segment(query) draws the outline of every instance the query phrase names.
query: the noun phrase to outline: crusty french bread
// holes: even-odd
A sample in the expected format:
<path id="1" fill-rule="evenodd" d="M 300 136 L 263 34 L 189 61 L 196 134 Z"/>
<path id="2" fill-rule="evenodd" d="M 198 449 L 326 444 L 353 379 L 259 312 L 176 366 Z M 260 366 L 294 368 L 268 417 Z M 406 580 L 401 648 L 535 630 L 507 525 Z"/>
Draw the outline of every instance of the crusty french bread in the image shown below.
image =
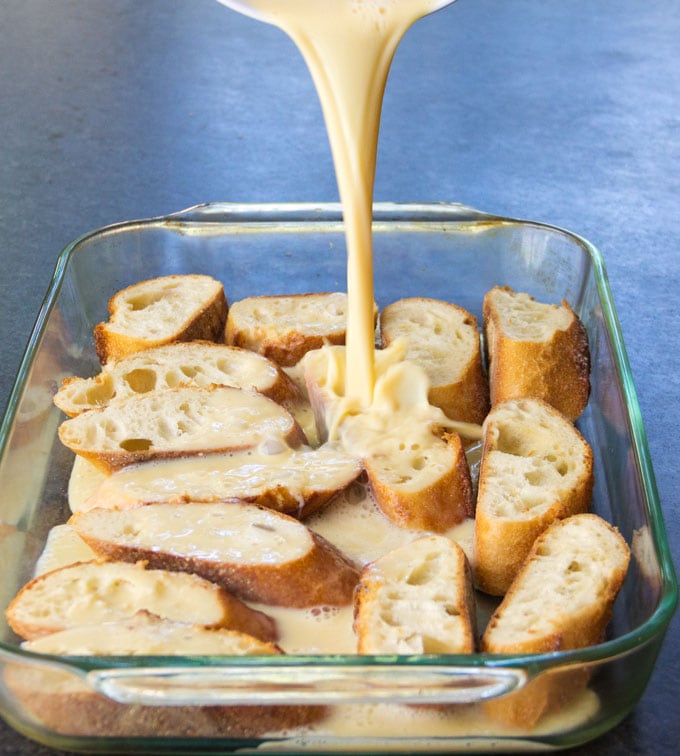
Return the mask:
<path id="1" fill-rule="evenodd" d="M 602 642 L 614 602 L 626 576 L 630 557 L 629 547 L 618 531 L 597 515 L 584 513 L 556 522 L 537 538 L 523 566 L 487 626 L 481 642 L 482 651 L 495 654 L 547 653 L 582 648 Z M 531 727 L 557 703 L 564 703 L 587 679 L 587 669 L 578 669 L 556 674 L 543 675 L 530 682 L 521 691 L 488 702 L 487 709 L 495 717 L 515 725 Z"/>
<path id="2" fill-rule="evenodd" d="M 441 438 L 432 434 L 424 444 L 420 437 L 416 443 L 409 443 L 407 439 L 394 436 L 385 438 L 380 447 L 363 459 L 371 490 L 379 507 L 388 518 L 401 527 L 438 533 L 442 533 L 467 518 L 473 516 L 474 506 L 470 473 L 461 439 L 456 433 L 450 433 Z"/>
<path id="3" fill-rule="evenodd" d="M 194 274 L 182 275 L 172 275 L 145 280 L 118 291 L 109 301 L 109 320 L 98 324 L 94 329 L 95 348 L 101 363 L 148 348 L 177 341 L 191 341 L 200 339 L 222 342 L 228 307 L 222 284 L 210 276 Z"/>
<path id="4" fill-rule="evenodd" d="M 13 662 L 4 666 L 4 682 L 23 707 L 52 732 L 79 737 L 226 738 L 256 737 L 267 732 L 289 730 L 319 721 L 326 713 L 322 706 L 263 705 L 188 705 L 160 706 L 119 703 L 93 690 L 83 679 L 64 669 Z M 170 621 L 142 612 L 130 618 L 109 623 L 76 627 L 22 645 L 26 651 L 63 656 L 210 656 L 276 656 L 282 653 L 275 644 L 258 640 L 244 633 Z"/>
<path id="5" fill-rule="evenodd" d="M 295 366 L 308 351 L 319 348 L 325 344 L 344 344 L 347 318 L 347 294 L 339 292 L 326 292 L 294 295 L 259 296 L 246 298 L 232 304 L 227 319 L 225 341 L 229 344 L 246 348 L 263 355 L 283 366 Z"/>
<path id="6" fill-rule="evenodd" d="M 218 655 L 275 655 L 283 653 L 274 642 L 263 640 L 245 632 L 221 627 L 214 627 L 164 618 L 144 610 L 139 610 L 134 615 L 106 622 L 73 626 L 23 643 L 22 648 L 38 653 L 64 656 L 119 656 L 186 655 L 195 656 Z"/>
<path id="7" fill-rule="evenodd" d="M 241 503 L 152 504 L 134 509 L 120 510 L 95 509 L 73 515 L 69 521 L 78 534 L 98 553 L 109 558 L 128 561 L 147 560 L 152 567 L 191 572 L 220 584 L 244 600 L 289 607 L 334 606 L 350 605 L 358 577 L 358 569 L 334 547 L 295 519 L 269 509 Z"/>
<path id="8" fill-rule="evenodd" d="M 466 556 L 460 546 L 445 536 L 432 535 L 419 538 L 411 543 L 394 549 L 363 568 L 355 594 L 354 624 L 359 654 L 466 654 L 474 652 L 476 640 L 475 619 L 475 605 L 470 570 Z"/>
<path id="9" fill-rule="evenodd" d="M 108 361 L 98 375 L 89 378 L 67 377 L 54 397 L 54 403 L 68 416 L 73 417 L 87 410 L 103 407 L 114 401 L 145 393 L 183 386 L 228 386 L 256 391 L 282 404 L 297 399 L 297 389 L 290 378 L 274 363 L 250 351 L 206 341 L 174 343 L 141 351 Z"/>
<path id="10" fill-rule="evenodd" d="M 7 623 L 19 636 L 30 640 L 76 626 L 94 624 L 128 618 L 142 609 L 171 620 L 216 627 L 228 627 L 268 641 L 276 639 L 276 627 L 272 619 L 263 613 L 250 608 L 221 587 L 196 575 L 157 569 L 147 569 L 144 563 L 93 561 L 77 563 L 42 574 L 27 583 L 15 597 L 6 610 Z"/>
<path id="11" fill-rule="evenodd" d="M 362 465 L 357 458 L 345 452 L 336 445 L 326 444 L 315 449 L 307 447 L 292 449 L 286 446 L 269 444 L 271 448 L 266 447 L 217 455 L 186 457 L 131 466 L 107 476 L 95 490 L 75 511 L 84 511 L 94 508 L 123 509 L 154 503 L 241 501 L 267 507 L 302 519 L 322 507 L 357 478 L 362 473 Z"/>
<path id="12" fill-rule="evenodd" d="M 255 447 L 268 439 L 279 440 L 291 446 L 298 446 L 306 441 L 300 426 L 285 408 L 259 393 L 230 387 L 211 387 L 204 388 L 177 388 L 135 395 L 66 420 L 60 425 L 58 433 L 62 443 L 106 472 L 153 459 L 221 452 Z"/>
<path id="13" fill-rule="evenodd" d="M 486 294 L 483 304 L 483 325 L 487 355 L 491 401 L 492 405 L 514 398 L 533 397 L 545 400 L 572 420 L 578 418 L 586 407 L 590 392 L 590 354 L 586 330 L 578 317 L 565 300 L 561 306 L 539 302 L 526 293 L 517 293 L 509 287 L 495 287 Z"/>
<path id="14" fill-rule="evenodd" d="M 406 298 L 388 305 L 380 314 L 380 336 L 383 349 L 399 338 L 407 343 L 406 359 L 417 361 L 425 370 L 430 380 L 429 399 L 431 404 L 439 407 L 452 419 L 481 425 L 489 407 L 488 385 L 483 371 L 481 350 L 477 319 L 469 312 L 453 304 L 439 300 L 424 298 Z"/>
<path id="15" fill-rule="evenodd" d="M 321 706 L 299 705 L 262 705 L 258 704 L 197 706 L 183 705 L 139 705 L 131 703 L 120 703 L 102 694 L 97 693 L 83 680 L 60 669 L 10 662 L 4 669 L 4 683 L 24 711 L 49 732 L 68 737 L 104 739 L 117 738 L 188 739 L 194 741 L 206 738 L 254 738 L 310 726 L 324 719 L 326 709 Z"/>
<path id="16" fill-rule="evenodd" d="M 589 445 L 569 420 L 546 402 L 536 399 L 516 399 L 494 406 L 485 421 L 475 520 L 474 567 L 476 587 L 487 593 L 500 596 L 506 592 L 538 535 L 557 519 L 587 511 L 590 505 L 593 485 L 593 456 Z"/>

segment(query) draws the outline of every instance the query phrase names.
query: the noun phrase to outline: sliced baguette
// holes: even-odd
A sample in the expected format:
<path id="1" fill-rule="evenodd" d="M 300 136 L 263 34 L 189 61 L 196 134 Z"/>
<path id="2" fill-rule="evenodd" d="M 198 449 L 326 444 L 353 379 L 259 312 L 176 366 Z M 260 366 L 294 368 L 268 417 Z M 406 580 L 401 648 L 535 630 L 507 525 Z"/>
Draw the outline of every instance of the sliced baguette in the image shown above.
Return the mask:
<path id="1" fill-rule="evenodd" d="M 363 472 L 360 461 L 334 445 L 327 444 L 315 449 L 306 447 L 295 449 L 270 444 L 254 449 L 226 454 L 179 458 L 131 466 L 107 476 L 91 495 L 80 506 L 77 511 L 84 511 L 95 508 L 122 509 L 154 503 L 241 501 L 267 507 L 302 519 L 321 508 L 356 479 Z"/>
<path id="2" fill-rule="evenodd" d="M 495 287 L 486 294 L 483 304 L 483 324 L 488 363 L 491 405 L 515 398 L 534 397 L 545 400 L 572 420 L 578 418 L 586 407 L 590 392 L 590 353 L 585 327 L 566 301 L 560 306 L 538 302 L 528 294 L 515 292 L 509 287 Z"/>
<path id="3" fill-rule="evenodd" d="M 429 399 L 431 404 L 440 408 L 452 419 L 481 425 L 489 406 L 488 385 L 483 372 L 481 348 L 477 320 L 472 314 L 457 306 L 440 300 L 421 298 L 407 298 L 390 304 L 380 313 L 380 335 L 382 348 L 386 347 L 397 339 L 403 339 L 407 345 L 406 358 L 418 362 L 425 370 L 430 380 Z"/>
<path id="4" fill-rule="evenodd" d="M 437 533 L 442 533 L 473 515 L 474 509 L 470 473 L 461 439 L 456 433 L 450 433 L 441 438 L 432 434 L 425 444 L 419 437 L 416 443 L 409 443 L 408 437 L 392 436 L 385 439 L 380 448 L 364 458 L 364 464 L 371 490 L 379 507 L 388 518 L 400 527 Z"/>
<path id="5" fill-rule="evenodd" d="M 268 641 L 276 639 L 276 624 L 264 613 L 251 609 L 221 587 L 196 575 L 157 569 L 147 569 L 144 563 L 89 561 L 62 567 L 34 578 L 21 589 L 6 610 L 7 623 L 20 636 L 29 640 L 77 626 L 101 623 L 128 618 L 142 609 L 171 620 L 215 627 L 228 627 Z"/>
<path id="6" fill-rule="evenodd" d="M 417 539 L 413 542 L 395 549 L 364 567 L 355 594 L 354 617 L 354 630 L 358 639 L 358 653 L 363 654 L 467 654 L 475 651 L 475 607 L 470 570 L 465 554 L 458 544 L 446 537 L 434 535 Z"/>
<path id="7" fill-rule="evenodd" d="M 57 667 L 12 662 L 4 666 L 4 682 L 17 700 L 50 731 L 76 737 L 229 738 L 255 737 L 270 732 L 284 732 L 319 721 L 326 714 L 322 706 L 263 705 L 183 705 L 159 706 L 120 703 L 94 691 L 82 678 Z M 83 626 L 60 632 L 22 645 L 25 651 L 62 656 L 209 656 L 279 656 L 282 652 L 275 644 L 261 641 L 243 633 L 169 621 L 142 612 L 128 619 L 92 626 Z"/>
<path id="8" fill-rule="evenodd" d="M 180 388 L 137 395 L 79 415 L 63 422 L 58 431 L 62 443 L 107 473 L 128 465 L 153 459 L 229 451 L 254 447 L 268 439 L 280 440 L 293 447 L 307 442 L 300 426 L 286 409 L 261 394 L 231 387 Z"/>
<path id="9" fill-rule="evenodd" d="M 128 561 L 147 560 L 151 566 L 194 573 L 222 585 L 244 600 L 289 607 L 342 606 L 351 604 L 353 590 L 358 580 L 358 569 L 334 547 L 295 519 L 268 509 L 246 504 L 151 504 L 136 509 L 120 510 L 95 509 L 73 515 L 68 522 L 94 551 L 106 557 Z"/>
<path id="10" fill-rule="evenodd" d="M 91 378 L 67 377 L 54 397 L 54 402 L 67 416 L 74 417 L 85 411 L 106 406 L 111 402 L 132 396 L 182 386 L 228 386 L 256 391 L 280 403 L 296 400 L 298 392 L 291 379 L 274 363 L 261 356 L 246 350 L 206 341 L 175 342 L 108 361 L 99 374 Z"/>
<path id="11" fill-rule="evenodd" d="M 238 705 L 144 705 L 120 703 L 102 694 L 97 693 L 83 680 L 60 669 L 11 662 L 4 667 L 4 684 L 21 706 L 23 712 L 33 718 L 33 723 L 41 726 L 51 733 L 68 737 L 101 739 L 122 738 L 150 738 L 155 740 L 173 738 L 193 740 L 216 738 L 228 739 L 261 737 L 276 733 L 287 736 L 296 728 L 304 728 L 322 720 L 327 712 L 322 706 L 298 705 L 262 705 L 258 704 Z"/>
<path id="12" fill-rule="evenodd" d="M 573 516 L 555 523 L 537 538 L 522 568 L 486 628 L 481 643 L 482 651 L 494 654 L 548 653 L 587 647 L 602 642 L 614 602 L 626 576 L 630 557 L 629 547 L 618 531 L 600 517 L 587 513 Z M 589 679 L 586 668 L 539 676 L 518 692 L 487 702 L 487 709 L 494 717 L 518 726 L 531 727 L 547 712 L 557 704 L 564 704 Z"/>
<path id="13" fill-rule="evenodd" d="M 500 596 L 506 592 L 538 535 L 556 520 L 587 511 L 590 505 L 593 485 L 593 458 L 591 448 L 569 419 L 545 402 L 537 399 L 516 399 L 494 406 L 485 421 L 475 520 L 474 567 L 476 587 L 487 593 Z"/>
<path id="14" fill-rule="evenodd" d="M 97 324 L 94 329 L 95 348 L 101 363 L 148 348 L 178 341 L 191 341 L 200 339 L 222 342 L 228 307 L 222 284 L 210 276 L 194 274 L 184 275 L 172 275 L 145 280 L 118 291 L 109 301 L 109 321 Z"/>
<path id="15" fill-rule="evenodd" d="M 245 632 L 219 627 L 219 628 L 167 619 L 141 609 L 132 616 L 108 622 L 93 624 L 78 625 L 22 643 L 23 649 L 38 653 L 65 656 L 119 656 L 186 655 L 195 656 L 218 655 L 277 655 L 283 653 L 277 644 L 265 641 Z"/>
<path id="16" fill-rule="evenodd" d="M 325 344 L 345 344 L 347 313 L 347 294 L 339 292 L 290 295 L 262 296 L 251 297 L 232 303 L 227 320 L 225 340 L 227 344 L 243 347 L 266 356 L 282 366 L 295 366 L 308 351 L 319 348 Z"/>

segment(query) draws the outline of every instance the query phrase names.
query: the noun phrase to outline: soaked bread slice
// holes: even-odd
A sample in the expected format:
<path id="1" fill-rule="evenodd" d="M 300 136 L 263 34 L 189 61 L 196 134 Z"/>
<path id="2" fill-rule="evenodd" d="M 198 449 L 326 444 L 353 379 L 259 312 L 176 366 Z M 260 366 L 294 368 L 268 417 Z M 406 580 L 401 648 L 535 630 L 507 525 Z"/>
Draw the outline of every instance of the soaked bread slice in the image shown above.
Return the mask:
<path id="1" fill-rule="evenodd" d="M 274 363 L 261 356 L 245 350 L 205 341 L 175 342 L 108 361 L 99 374 L 91 378 L 70 377 L 65 379 L 54 397 L 54 403 L 68 416 L 73 417 L 87 410 L 103 407 L 114 401 L 145 393 L 184 386 L 189 387 L 230 386 L 259 392 L 279 403 L 297 399 L 297 390 L 291 379 Z"/>
<path id="2" fill-rule="evenodd" d="M 191 572 L 222 585 L 243 600 L 290 607 L 333 606 L 350 605 L 358 576 L 357 567 L 329 543 L 295 519 L 268 509 L 241 503 L 197 504 L 151 504 L 139 508 L 123 510 L 96 509 L 75 514 L 69 522 L 79 535 L 96 552 L 109 558 L 127 561 L 147 560 L 152 567 Z"/>
<path id="3" fill-rule="evenodd" d="M 74 737 L 231 738 L 255 737 L 273 731 L 279 732 L 317 722 L 325 716 L 326 710 L 323 706 L 291 705 L 265 705 L 259 702 L 242 705 L 189 705 L 123 704 L 95 691 L 84 679 L 62 667 L 11 662 L 4 666 L 4 682 L 22 707 L 52 732 Z M 128 619 L 102 624 L 77 627 L 26 643 L 22 648 L 37 653 L 64 656 L 148 656 L 159 655 L 192 657 L 249 656 L 279 656 L 283 653 L 275 644 L 261 641 L 247 634 L 221 629 L 209 629 L 195 624 L 174 622 L 142 612 Z"/>
<path id="4" fill-rule="evenodd" d="M 225 454 L 180 458 L 130 466 L 104 478 L 95 491 L 73 510 L 82 511 L 94 508 L 123 509 L 154 503 L 241 501 L 267 507 L 302 519 L 322 507 L 359 477 L 362 471 L 361 462 L 335 445 L 327 444 L 315 449 L 306 447 L 293 449 L 283 445 L 269 444 L 253 449 Z"/>
<path id="5" fill-rule="evenodd" d="M 429 404 L 427 396 L 427 381 L 423 369 L 412 361 L 402 360 L 401 345 L 393 345 L 387 349 L 376 351 L 376 380 L 371 407 L 361 411 L 344 397 L 345 361 L 344 347 L 330 347 L 307 354 L 303 362 L 304 375 L 320 438 L 336 439 L 362 460 L 374 498 L 385 515 L 400 527 L 441 533 L 473 514 L 473 505 L 470 473 L 461 439 L 456 432 L 446 434 L 446 428 L 463 425 L 465 429 L 478 427 L 448 419 L 441 410 Z"/>
<path id="6" fill-rule="evenodd" d="M 58 431 L 60 440 L 69 448 L 106 472 L 132 464 L 153 459 L 220 452 L 254 447 L 268 439 L 280 440 L 291 446 L 298 446 L 306 442 L 303 432 L 291 414 L 277 403 L 258 393 L 230 387 L 180 388 L 136 395 L 81 414 L 62 423 Z"/>
<path id="7" fill-rule="evenodd" d="M 145 349 L 177 341 L 204 340 L 222 342 L 228 307 L 222 283 L 207 275 L 190 274 L 185 275 L 172 275 L 145 280 L 118 291 L 109 301 L 109 320 L 98 324 L 94 329 L 95 348 L 101 363 Z"/>
<path id="8" fill-rule="evenodd" d="M 483 305 L 483 324 L 488 363 L 490 391 L 492 405 L 514 398 L 531 397 L 543 399 L 572 420 L 578 418 L 586 407 L 590 392 L 590 354 L 587 336 L 584 326 L 566 301 L 560 306 L 538 302 L 527 293 L 518 293 L 507 287 L 495 287 L 486 294 Z"/>
<path id="9" fill-rule="evenodd" d="M 391 551 L 363 568 L 355 596 L 354 629 L 358 639 L 358 652 L 362 654 L 424 654 L 473 653 L 475 649 L 475 609 L 470 570 L 465 554 L 460 546 L 447 537 L 435 535 L 421 538 Z"/>
<path id="10" fill-rule="evenodd" d="M 485 421 L 475 520 L 474 563 L 475 581 L 479 590 L 499 596 L 507 590 L 538 535 L 555 520 L 586 511 L 590 506 L 593 483 L 593 458 L 591 448 L 569 419 L 545 402 L 535 399 L 518 399 L 495 405 Z"/>
<path id="11" fill-rule="evenodd" d="M 407 298 L 395 302 L 384 308 L 380 315 L 380 336 L 383 349 L 397 339 L 405 340 L 407 347 L 405 358 L 419 363 L 424 368 L 430 381 L 429 398 L 430 403 L 441 408 L 449 418 L 465 422 L 481 424 L 489 408 L 488 385 L 483 372 L 480 339 L 477 321 L 474 315 L 455 305 L 439 300 L 424 298 Z"/>
<path id="12" fill-rule="evenodd" d="M 401 527 L 438 533 L 443 532 L 473 515 L 474 506 L 470 473 L 461 439 L 456 433 L 452 433 L 439 437 L 431 433 L 425 444 L 420 437 L 417 443 L 411 445 L 406 438 L 386 437 L 380 447 L 364 458 L 364 465 L 371 490 L 379 507 L 388 518 Z"/>
<path id="13" fill-rule="evenodd" d="M 602 642 L 614 602 L 626 576 L 630 557 L 630 549 L 618 531 L 603 519 L 593 514 L 586 513 L 569 517 L 555 523 L 537 538 L 522 568 L 488 624 L 481 642 L 481 650 L 488 653 L 503 654 L 545 653 L 582 648 Z M 503 721 L 522 726 L 532 726 L 556 704 L 562 704 L 584 684 L 588 677 L 586 668 L 541 675 L 517 693 L 490 701 L 487 705 L 488 712 Z"/>
<path id="14" fill-rule="evenodd" d="M 133 616 L 103 623 L 78 625 L 23 643 L 22 648 L 38 653 L 75 656 L 91 656 L 204 655 L 274 655 L 283 653 L 276 644 L 237 630 L 211 627 L 163 618 L 141 609 Z"/>
<path id="15" fill-rule="evenodd" d="M 274 621 L 262 612 L 251 609 L 221 587 L 196 575 L 157 569 L 147 569 L 145 563 L 91 561 L 77 563 L 48 572 L 32 580 L 22 588 L 7 608 L 6 615 L 8 623 L 17 634 L 29 640 L 77 626 L 98 624 L 128 618 L 143 610 L 171 620 L 214 627 L 228 627 L 268 641 L 274 640 L 277 635 Z"/>
<path id="16" fill-rule="evenodd" d="M 259 296 L 251 297 L 235 302 L 230 309 L 226 326 L 226 343 L 248 349 L 266 356 L 282 366 L 295 366 L 308 351 L 320 348 L 325 344 L 345 344 L 347 313 L 347 294 L 340 292 L 326 293 L 312 293 L 293 295 Z"/>

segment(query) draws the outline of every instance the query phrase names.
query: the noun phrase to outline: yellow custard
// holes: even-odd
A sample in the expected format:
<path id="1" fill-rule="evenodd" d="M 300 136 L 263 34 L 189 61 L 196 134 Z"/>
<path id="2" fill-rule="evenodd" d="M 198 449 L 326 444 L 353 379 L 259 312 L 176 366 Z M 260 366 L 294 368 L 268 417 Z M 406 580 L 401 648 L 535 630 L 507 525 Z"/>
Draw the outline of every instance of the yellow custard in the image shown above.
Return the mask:
<path id="1" fill-rule="evenodd" d="M 347 249 L 347 285 L 349 304 L 347 331 L 347 363 L 345 395 L 367 408 L 371 403 L 374 383 L 372 212 L 373 189 L 380 118 L 384 90 L 393 55 L 404 34 L 418 19 L 454 1 L 452 0 L 265 0 L 219 0 L 236 10 L 279 27 L 296 43 L 308 66 L 320 99 L 330 142 L 344 218 Z"/>

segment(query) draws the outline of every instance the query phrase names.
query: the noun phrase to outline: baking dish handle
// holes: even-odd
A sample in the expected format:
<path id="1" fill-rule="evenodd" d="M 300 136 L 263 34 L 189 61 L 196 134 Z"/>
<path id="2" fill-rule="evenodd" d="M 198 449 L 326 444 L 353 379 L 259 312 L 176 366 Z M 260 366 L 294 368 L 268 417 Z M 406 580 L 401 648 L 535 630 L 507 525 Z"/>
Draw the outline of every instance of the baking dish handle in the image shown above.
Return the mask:
<path id="1" fill-rule="evenodd" d="M 120 703 L 163 706 L 208 705 L 271 705 L 292 704 L 301 705 L 385 702 L 432 704 L 470 704 L 504 695 L 523 686 L 528 677 L 524 669 L 441 666 L 426 666 L 416 669 L 406 666 L 386 666 L 368 664 L 335 668 L 324 665 L 305 665 L 262 668 L 221 666 L 197 668 L 176 667 L 94 670 L 87 673 L 87 680 L 93 689 Z"/>
<path id="2" fill-rule="evenodd" d="M 244 223 L 278 223 L 315 222 L 320 223 L 341 222 L 343 217 L 342 206 L 338 203 L 264 203 L 255 205 L 251 204 L 224 202 L 211 202 L 192 206 L 165 216 L 164 220 L 169 224 L 178 223 L 185 224 L 198 223 L 203 226 L 202 232 L 206 231 L 205 224 Z M 507 219 L 487 213 L 459 203 L 443 202 L 422 204 L 414 203 L 376 202 L 373 206 L 373 222 L 426 222 L 435 223 L 454 222 L 459 223 L 503 221 Z"/>

